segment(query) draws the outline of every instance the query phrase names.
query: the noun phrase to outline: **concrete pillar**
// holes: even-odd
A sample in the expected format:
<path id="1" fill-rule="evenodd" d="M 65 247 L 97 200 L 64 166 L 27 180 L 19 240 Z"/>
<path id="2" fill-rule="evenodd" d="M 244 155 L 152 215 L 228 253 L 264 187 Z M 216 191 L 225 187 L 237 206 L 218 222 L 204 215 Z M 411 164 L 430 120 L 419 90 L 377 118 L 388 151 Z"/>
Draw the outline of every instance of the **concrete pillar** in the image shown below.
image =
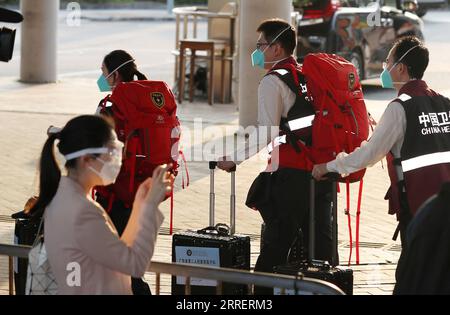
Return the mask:
<path id="1" fill-rule="evenodd" d="M 251 62 L 251 54 L 254 50 L 258 36 L 256 30 L 262 21 L 271 18 L 280 18 L 290 22 L 292 9 L 292 0 L 245 0 L 240 2 L 239 10 L 240 21 L 239 58 L 239 93 L 238 97 L 239 115 L 239 120 L 240 126 L 245 127 L 257 124 L 258 107 L 257 106 L 257 93 L 258 85 L 265 72 L 264 70 L 257 68 L 253 68 Z"/>
<path id="2" fill-rule="evenodd" d="M 21 0 L 21 11 L 24 17 L 22 26 L 21 47 L 21 72 L 20 81 L 30 83 L 45 83 L 56 82 L 57 78 L 57 25 L 60 0 Z"/>
<path id="3" fill-rule="evenodd" d="M 174 9 L 174 0 L 167 0 L 167 10 L 168 14 L 172 14 L 172 10 Z"/>

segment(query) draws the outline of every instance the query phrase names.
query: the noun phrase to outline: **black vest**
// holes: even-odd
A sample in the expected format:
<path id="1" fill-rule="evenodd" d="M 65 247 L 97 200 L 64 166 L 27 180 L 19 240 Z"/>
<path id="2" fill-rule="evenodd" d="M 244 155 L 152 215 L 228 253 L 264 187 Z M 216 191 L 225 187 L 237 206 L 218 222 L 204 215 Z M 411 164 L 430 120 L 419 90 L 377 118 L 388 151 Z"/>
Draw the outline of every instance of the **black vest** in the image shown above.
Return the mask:
<path id="1" fill-rule="evenodd" d="M 404 186 L 409 207 L 411 212 L 415 213 L 422 204 L 431 196 L 437 193 L 440 189 L 443 183 L 450 180 L 450 100 L 440 95 L 430 96 L 427 95 L 411 97 L 406 94 L 402 94 L 395 100 L 403 106 L 406 116 L 406 129 L 400 157 L 396 162 L 401 165 L 404 178 Z"/>

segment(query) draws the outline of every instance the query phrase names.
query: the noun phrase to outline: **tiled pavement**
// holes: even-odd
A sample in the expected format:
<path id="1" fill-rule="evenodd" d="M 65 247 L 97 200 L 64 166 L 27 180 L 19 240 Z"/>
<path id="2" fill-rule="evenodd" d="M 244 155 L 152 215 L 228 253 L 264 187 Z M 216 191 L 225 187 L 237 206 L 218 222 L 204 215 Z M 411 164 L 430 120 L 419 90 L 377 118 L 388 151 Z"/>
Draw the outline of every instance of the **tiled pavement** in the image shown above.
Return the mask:
<path id="1" fill-rule="evenodd" d="M 98 103 L 99 95 L 92 80 L 74 79 L 50 85 L 24 85 L 2 77 L 0 81 L 0 145 L 3 149 L 0 158 L 0 188 L 0 243 L 8 243 L 12 241 L 13 222 L 4 221 L 5 217 L 21 208 L 29 196 L 35 192 L 36 180 L 36 168 L 39 151 L 46 137 L 45 131 L 50 124 L 60 126 L 75 115 L 92 113 Z M 368 170 L 364 183 L 360 233 L 361 251 L 360 255 L 361 265 L 353 266 L 355 274 L 355 294 L 391 294 L 394 282 L 394 274 L 399 254 L 399 245 L 390 240 L 396 226 L 394 218 L 386 214 L 386 203 L 383 198 L 388 185 L 387 171 L 379 163 Z M 209 171 L 206 162 L 189 162 L 189 169 L 191 184 L 187 189 L 181 190 L 180 175 L 177 180 L 175 197 L 174 226 L 176 230 L 203 228 L 208 223 Z M 194 138 L 192 129 L 196 118 L 203 118 L 203 128 L 210 131 L 204 133 L 203 138 L 193 146 L 198 149 L 201 143 L 213 138 L 221 139 L 217 127 L 226 131 L 230 138 L 237 127 L 238 114 L 235 105 L 218 105 L 211 107 L 202 103 L 185 103 L 179 108 L 179 116 L 186 129 L 185 138 L 189 135 Z M 252 235 L 252 266 L 255 262 L 259 248 L 259 236 L 261 220 L 257 213 L 245 207 L 244 202 L 247 191 L 252 181 L 265 163 L 255 157 L 240 165 L 236 176 L 237 190 L 237 232 Z M 217 222 L 227 222 L 229 217 L 229 175 L 223 172 L 216 172 Z M 171 237 L 167 234 L 169 223 L 169 208 L 167 203 L 161 206 L 166 218 L 158 240 L 156 253 L 152 260 L 169 262 L 171 258 Z M 348 260 L 348 235 L 347 220 L 342 207 L 346 204 L 341 193 L 338 200 L 339 210 L 339 252 L 342 264 Z M 7 262 L 4 257 L 0 259 L 0 294 L 7 294 Z M 368 100 L 368 106 L 373 116 L 379 117 L 384 109 L 387 102 Z M 351 208 L 353 234 L 355 229 L 355 211 L 358 185 L 352 185 L 352 204 Z M 162 292 L 166 294 L 170 293 L 168 277 L 162 277 Z M 193 151 L 191 146 L 187 141 L 185 148 L 188 154 Z M 149 275 L 149 282 L 154 283 L 153 276 Z M 353 264 L 355 255 L 353 250 Z"/>

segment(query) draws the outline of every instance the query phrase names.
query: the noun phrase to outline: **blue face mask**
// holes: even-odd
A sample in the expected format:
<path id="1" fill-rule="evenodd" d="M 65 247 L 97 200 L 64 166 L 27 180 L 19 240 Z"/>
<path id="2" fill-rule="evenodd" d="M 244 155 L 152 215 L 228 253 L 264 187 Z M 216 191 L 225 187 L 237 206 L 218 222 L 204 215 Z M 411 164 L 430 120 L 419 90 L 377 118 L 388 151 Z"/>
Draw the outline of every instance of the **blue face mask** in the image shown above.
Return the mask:
<path id="1" fill-rule="evenodd" d="M 111 91 L 111 87 L 108 82 L 107 80 L 111 75 L 122 67 L 127 64 L 136 61 L 133 59 L 131 59 L 122 64 L 111 72 L 107 77 L 106 75 L 106 77 L 102 74 L 97 81 L 97 83 L 98 87 L 101 92 L 107 92 Z"/>
<path id="2" fill-rule="evenodd" d="M 252 53 L 251 57 L 252 65 L 253 67 L 257 66 L 264 69 L 265 63 L 265 58 L 264 54 L 261 50 L 257 49 Z"/>
<path id="3" fill-rule="evenodd" d="M 99 87 L 100 92 L 107 92 L 111 91 L 111 88 L 108 82 L 106 77 L 102 74 L 97 81 L 98 89 Z"/>
<path id="4" fill-rule="evenodd" d="M 390 72 L 386 67 L 381 74 L 380 77 L 382 88 L 394 88 L 393 81 Z M 394 68 L 396 64 L 391 68 L 392 69 Z"/>
<path id="5" fill-rule="evenodd" d="M 389 70 L 385 64 L 383 65 L 384 69 L 380 76 L 380 77 L 382 88 L 394 88 L 394 83 L 391 76 L 390 71 L 396 67 L 407 54 L 415 48 L 419 46 L 418 45 L 411 48 L 404 54 L 400 58 Z M 394 82 L 397 83 L 407 83 L 405 82 Z"/>
<path id="6" fill-rule="evenodd" d="M 268 47 L 269 47 L 287 30 L 293 28 L 289 25 L 288 27 L 283 30 L 268 44 L 267 45 L 266 47 L 262 52 L 259 48 L 255 49 L 251 55 L 252 66 L 254 67 L 257 66 L 263 69 L 265 68 L 265 64 L 273 63 L 274 64 L 279 62 L 285 59 L 283 59 L 276 61 L 270 62 L 266 62 L 265 59 L 264 53 Z"/>

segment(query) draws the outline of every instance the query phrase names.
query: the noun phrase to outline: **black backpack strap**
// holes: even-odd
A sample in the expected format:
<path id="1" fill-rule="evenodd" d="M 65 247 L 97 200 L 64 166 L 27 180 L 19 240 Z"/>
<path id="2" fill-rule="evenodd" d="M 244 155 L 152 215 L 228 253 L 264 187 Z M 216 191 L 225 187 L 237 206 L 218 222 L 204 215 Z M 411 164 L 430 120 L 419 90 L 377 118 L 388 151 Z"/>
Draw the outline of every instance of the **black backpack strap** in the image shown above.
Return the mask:
<path id="1" fill-rule="evenodd" d="M 290 130 L 288 122 L 297 118 L 316 114 L 315 113 L 314 108 L 308 95 L 305 77 L 303 75 L 300 70 L 292 71 L 289 69 L 275 69 L 268 73 L 267 76 L 273 74 L 280 78 L 280 80 L 286 84 L 296 97 L 293 105 L 288 112 L 287 117 L 281 117 L 280 124 L 280 130 L 285 133 L 287 142 L 294 148 L 296 152 L 300 152 L 301 150 L 297 142 L 302 141 L 309 145 L 311 139 L 307 138 L 301 137 L 296 133 Z"/>
<path id="2" fill-rule="evenodd" d="M 271 71 L 266 75 L 275 75 L 280 78 L 280 80 L 284 82 L 297 97 L 299 94 L 299 87 L 297 87 L 295 82 L 294 75 L 300 76 L 299 70 L 298 72 L 297 70 L 295 74 L 291 71 L 287 69 L 276 69 Z"/>
<path id="3" fill-rule="evenodd" d="M 105 114 L 111 116 L 113 115 L 112 108 L 112 104 L 113 104 L 110 98 L 111 95 L 107 95 L 106 97 L 99 102 L 96 113 L 97 115 L 101 114 Z M 110 105 L 107 104 L 110 103 Z"/>
<path id="4" fill-rule="evenodd" d="M 286 122 L 297 117 L 305 116 L 311 114 L 312 116 L 315 112 L 310 98 L 308 95 L 306 80 L 304 76 L 300 70 L 296 70 L 295 73 L 287 69 L 275 69 L 268 73 L 268 75 L 273 74 L 280 78 L 281 81 L 284 82 L 295 95 L 296 97 L 295 102 L 291 108 L 288 113 L 287 118 L 282 118 L 282 122 L 279 127 L 283 130 L 286 130 Z M 294 77 L 295 74 L 296 80 Z"/>

